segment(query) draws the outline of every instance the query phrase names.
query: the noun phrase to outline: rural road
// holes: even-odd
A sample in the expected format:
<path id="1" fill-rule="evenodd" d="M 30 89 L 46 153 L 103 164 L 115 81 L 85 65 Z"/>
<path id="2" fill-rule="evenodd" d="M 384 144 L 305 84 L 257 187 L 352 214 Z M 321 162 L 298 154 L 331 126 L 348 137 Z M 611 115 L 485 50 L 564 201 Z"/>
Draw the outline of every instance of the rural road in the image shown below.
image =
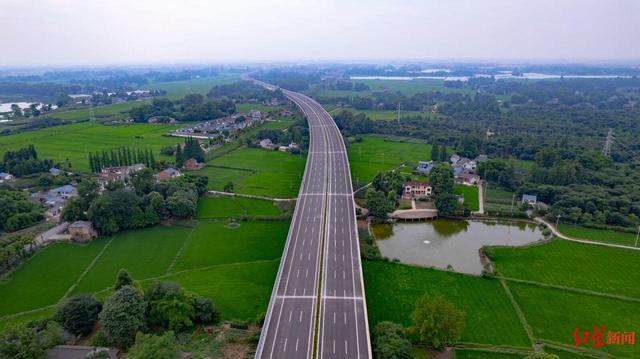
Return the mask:
<path id="1" fill-rule="evenodd" d="M 350 170 L 343 138 L 331 116 L 315 101 L 304 95 L 283 89 L 283 93 L 300 108 L 307 118 L 310 132 L 310 144 L 305 171 L 291 225 L 256 353 L 257 359 L 313 358 L 323 359 L 346 358 L 371 358 L 371 350 L 364 292 Z M 244 77 L 273 91 L 276 86 Z"/>

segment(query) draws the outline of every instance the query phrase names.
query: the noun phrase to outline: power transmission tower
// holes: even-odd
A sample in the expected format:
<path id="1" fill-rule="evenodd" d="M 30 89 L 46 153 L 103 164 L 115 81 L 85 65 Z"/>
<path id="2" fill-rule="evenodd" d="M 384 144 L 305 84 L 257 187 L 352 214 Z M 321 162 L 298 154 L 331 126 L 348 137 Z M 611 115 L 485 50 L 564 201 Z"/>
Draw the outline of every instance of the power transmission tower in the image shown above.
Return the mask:
<path id="1" fill-rule="evenodd" d="M 400 102 L 398 102 L 397 111 L 397 122 L 399 126 L 400 123 Z"/>
<path id="2" fill-rule="evenodd" d="M 614 137 L 613 130 L 609 129 L 605 142 L 602 149 L 602 154 L 607 157 L 610 157 L 611 153 L 611 146 L 613 143 L 615 138 Z"/>
<path id="3" fill-rule="evenodd" d="M 91 106 L 90 109 L 90 122 L 95 122 L 95 115 L 93 107 L 93 105 L 89 105 Z"/>

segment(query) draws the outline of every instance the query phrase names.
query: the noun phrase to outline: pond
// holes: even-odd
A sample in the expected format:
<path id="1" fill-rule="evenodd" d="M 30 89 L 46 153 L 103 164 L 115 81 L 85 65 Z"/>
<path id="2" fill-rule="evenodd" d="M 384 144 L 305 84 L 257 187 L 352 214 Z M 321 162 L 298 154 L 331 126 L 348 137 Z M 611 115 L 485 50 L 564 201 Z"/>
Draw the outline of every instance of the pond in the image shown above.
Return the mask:
<path id="1" fill-rule="evenodd" d="M 403 263 L 446 269 L 453 269 L 454 271 L 472 274 L 481 274 L 483 267 L 479 254 L 479 249 L 486 245 L 501 245 L 518 246 L 541 240 L 543 236 L 539 226 L 533 223 L 513 221 L 473 221 L 441 219 L 427 222 L 376 225 L 372 228 L 382 255 L 390 259 L 397 259 Z"/>

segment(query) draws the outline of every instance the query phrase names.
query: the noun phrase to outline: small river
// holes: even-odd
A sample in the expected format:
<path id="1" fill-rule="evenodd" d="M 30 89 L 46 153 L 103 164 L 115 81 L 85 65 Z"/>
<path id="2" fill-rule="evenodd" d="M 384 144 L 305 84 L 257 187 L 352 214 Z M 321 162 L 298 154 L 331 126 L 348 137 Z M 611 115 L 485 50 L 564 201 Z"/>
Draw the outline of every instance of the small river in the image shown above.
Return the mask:
<path id="1" fill-rule="evenodd" d="M 538 225 L 524 222 L 508 221 L 474 221 L 438 219 L 432 221 L 416 223 L 403 222 L 392 225 L 374 225 L 373 230 L 377 240 L 377 244 L 383 256 L 393 259 L 397 259 L 404 263 L 446 269 L 453 269 L 454 271 L 472 274 L 481 274 L 483 268 L 479 254 L 479 249 L 486 245 L 501 245 L 518 246 L 541 240 L 543 236 Z"/>

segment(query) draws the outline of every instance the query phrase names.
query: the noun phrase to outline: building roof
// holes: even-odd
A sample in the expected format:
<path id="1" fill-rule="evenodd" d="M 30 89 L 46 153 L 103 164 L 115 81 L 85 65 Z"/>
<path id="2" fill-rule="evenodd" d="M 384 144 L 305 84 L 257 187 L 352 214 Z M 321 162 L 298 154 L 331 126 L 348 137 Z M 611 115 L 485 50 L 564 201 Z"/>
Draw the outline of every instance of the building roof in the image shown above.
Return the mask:
<path id="1" fill-rule="evenodd" d="M 119 352 L 119 350 L 114 348 L 102 348 L 90 346 L 80 346 L 62 345 L 58 345 L 54 347 L 47 350 L 47 359 L 84 359 L 91 354 L 97 352 L 106 351 L 108 355 L 107 358 L 112 359 L 116 359 Z"/>
<path id="2" fill-rule="evenodd" d="M 522 196 L 522 200 L 525 201 L 537 201 L 537 197 L 538 196 L 534 195 L 523 194 Z"/>
<path id="3" fill-rule="evenodd" d="M 68 226 L 70 227 L 68 228 L 82 228 L 91 229 L 92 227 L 92 223 L 88 221 L 83 221 L 79 220 L 79 221 L 74 222 Z"/>
<path id="4" fill-rule="evenodd" d="M 404 183 L 405 188 L 407 186 L 414 186 L 412 187 L 421 186 L 431 186 L 431 184 L 427 182 L 412 181 L 408 181 Z"/>
<path id="5" fill-rule="evenodd" d="M 60 170 L 54 167 L 50 168 L 49 172 L 53 174 L 59 174 L 60 172 Z"/>
<path id="6" fill-rule="evenodd" d="M 75 187 L 74 187 L 71 185 L 63 185 L 63 186 L 56 188 L 50 190 L 49 192 L 70 193 L 72 193 L 76 191 Z"/>
<path id="7" fill-rule="evenodd" d="M 4 178 L 9 176 L 13 176 L 11 174 L 3 172 L 0 172 L 0 178 Z"/>

